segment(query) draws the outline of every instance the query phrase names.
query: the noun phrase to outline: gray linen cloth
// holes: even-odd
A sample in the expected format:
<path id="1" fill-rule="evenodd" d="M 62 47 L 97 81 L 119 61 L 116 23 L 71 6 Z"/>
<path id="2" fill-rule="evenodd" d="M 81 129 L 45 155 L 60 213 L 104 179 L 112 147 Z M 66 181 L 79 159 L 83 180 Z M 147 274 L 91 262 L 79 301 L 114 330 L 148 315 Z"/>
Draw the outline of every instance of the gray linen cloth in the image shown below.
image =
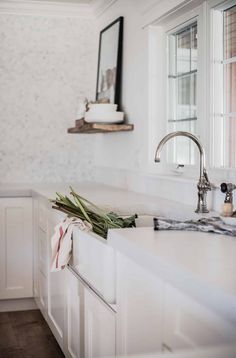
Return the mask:
<path id="1" fill-rule="evenodd" d="M 204 232 L 221 234 L 223 235 L 236 236 L 236 226 L 226 225 L 220 217 L 202 218 L 198 220 L 177 221 L 177 220 L 168 219 L 161 217 L 155 217 L 154 220 L 154 230 L 176 230 L 195 231 L 199 231 Z"/>

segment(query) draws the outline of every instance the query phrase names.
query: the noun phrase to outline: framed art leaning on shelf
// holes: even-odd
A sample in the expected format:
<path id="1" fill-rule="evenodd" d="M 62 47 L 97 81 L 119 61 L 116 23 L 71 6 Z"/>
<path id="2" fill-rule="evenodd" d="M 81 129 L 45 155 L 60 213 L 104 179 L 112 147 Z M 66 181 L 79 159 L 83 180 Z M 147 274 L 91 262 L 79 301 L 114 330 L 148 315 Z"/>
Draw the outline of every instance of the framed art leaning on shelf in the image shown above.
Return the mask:
<path id="1" fill-rule="evenodd" d="M 96 101 L 105 101 L 113 104 L 117 104 L 120 108 L 121 86 L 122 53 L 123 27 L 123 17 L 120 17 L 114 21 L 100 32 L 99 50 L 98 59 L 97 81 L 96 96 Z"/>

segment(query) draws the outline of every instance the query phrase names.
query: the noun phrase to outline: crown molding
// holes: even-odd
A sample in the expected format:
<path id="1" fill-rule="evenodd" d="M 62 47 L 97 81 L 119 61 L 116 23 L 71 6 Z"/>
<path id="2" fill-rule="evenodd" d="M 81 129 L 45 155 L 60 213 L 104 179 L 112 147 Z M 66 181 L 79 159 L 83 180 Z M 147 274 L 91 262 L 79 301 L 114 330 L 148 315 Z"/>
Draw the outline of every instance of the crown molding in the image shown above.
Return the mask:
<path id="1" fill-rule="evenodd" d="M 35 0 L 2 0 L 0 3 L 0 14 L 28 15 L 44 16 L 67 17 L 94 18 L 94 13 L 92 7 L 88 4 L 77 4 L 73 2 L 55 2 Z"/>
<path id="2" fill-rule="evenodd" d="M 186 8 L 193 3 L 195 7 L 201 4 L 205 0 L 168 0 L 170 1 L 162 0 L 152 0 L 154 1 L 149 1 L 148 6 L 147 4 L 141 7 L 141 11 L 143 19 L 143 23 L 142 25 L 144 29 L 147 25 L 158 24 L 160 23 L 170 16 L 184 8 Z"/>
<path id="3" fill-rule="evenodd" d="M 99 17 L 105 13 L 117 0 L 92 0 L 91 2 L 91 6 L 96 17 Z"/>
<path id="4" fill-rule="evenodd" d="M 0 0 L 0 14 L 30 15 L 45 16 L 55 16 L 72 17 L 93 18 L 98 17 L 105 13 L 117 0 L 91 0 L 91 2 L 87 4 L 81 4 L 70 1 L 60 1 L 28 0 Z"/>

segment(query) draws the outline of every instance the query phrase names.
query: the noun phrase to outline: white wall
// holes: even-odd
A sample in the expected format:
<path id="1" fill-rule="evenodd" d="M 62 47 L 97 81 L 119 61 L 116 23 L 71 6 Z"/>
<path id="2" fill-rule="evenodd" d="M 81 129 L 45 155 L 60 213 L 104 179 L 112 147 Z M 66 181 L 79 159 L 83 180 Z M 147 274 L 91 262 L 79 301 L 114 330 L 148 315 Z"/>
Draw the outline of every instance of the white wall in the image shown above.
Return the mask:
<path id="1" fill-rule="evenodd" d="M 154 171 L 150 170 L 148 149 L 150 141 L 149 80 L 149 30 L 147 25 L 185 1 L 181 0 L 117 0 L 95 21 L 85 17 L 21 15 L 0 14 L 0 112 L 1 116 L 0 133 L 0 182 L 33 182 L 42 181 L 47 182 L 93 180 L 170 199 L 192 205 L 196 204 L 196 178 L 185 181 L 180 178 L 160 176 L 158 168 Z M 77 100 L 79 96 L 88 96 L 94 98 L 96 75 L 98 39 L 99 31 L 119 16 L 124 16 L 123 71 L 122 102 L 127 121 L 135 125 L 134 132 L 93 135 L 68 135 L 65 130 L 74 124 Z M 221 194 L 210 198 L 213 203 L 213 207 L 219 209 L 223 198 Z M 157 131 L 157 144 L 161 134 Z M 192 0 L 196 3 L 202 0 Z"/>
<path id="2" fill-rule="evenodd" d="M 150 90 L 149 85 L 150 81 L 149 77 L 149 28 L 148 24 L 152 24 L 156 19 L 162 19 L 166 14 L 170 15 L 174 9 L 187 2 L 182 0 L 172 0 L 168 1 L 160 0 L 118 0 L 98 20 L 98 26 L 100 30 L 119 16 L 124 16 L 123 73 L 122 104 L 129 123 L 134 123 L 134 131 L 130 132 L 107 135 L 100 135 L 97 145 L 96 154 L 96 180 L 105 183 L 166 198 L 195 206 L 197 202 L 197 190 L 196 186 L 199 171 L 196 171 L 196 177 L 188 179 L 172 176 L 165 176 L 161 175 L 157 164 L 153 166 L 149 165 L 154 159 L 154 153 L 148 153 L 151 136 L 150 137 L 152 114 L 149 107 Z M 208 194 L 210 206 L 217 210 L 221 210 L 224 197 L 219 191 Z M 157 127 L 156 138 L 156 146 L 161 138 Z M 199 4 L 202 0 L 192 0 L 194 4 Z M 159 92 L 163 90 L 158 87 Z"/>
<path id="3" fill-rule="evenodd" d="M 93 146 L 94 138 L 87 135 L 82 136 L 67 134 L 67 128 L 74 126 L 75 115 L 78 97 L 87 96 L 94 99 L 97 56 L 97 35 L 93 21 L 87 17 L 37 16 L 37 10 L 35 15 L 16 15 L 0 13 L 0 148 L 0 182 L 38 182 L 75 181 L 83 179 L 91 179 L 93 175 Z"/>
<path id="4" fill-rule="evenodd" d="M 148 112 L 148 41 L 147 30 L 142 30 L 142 17 L 139 6 L 137 6 L 138 1 L 132 0 L 118 0 L 103 16 L 99 18 L 99 28 L 101 29 L 120 16 L 124 16 L 123 64 L 122 99 L 122 107 L 125 112 L 127 121 L 134 124 L 135 128 L 134 132 L 119 133 L 108 135 L 101 135 L 98 144 L 99 148 L 96 152 L 96 162 L 98 166 L 103 166 L 115 168 L 130 169 L 140 170 L 147 154 L 147 134 Z"/>

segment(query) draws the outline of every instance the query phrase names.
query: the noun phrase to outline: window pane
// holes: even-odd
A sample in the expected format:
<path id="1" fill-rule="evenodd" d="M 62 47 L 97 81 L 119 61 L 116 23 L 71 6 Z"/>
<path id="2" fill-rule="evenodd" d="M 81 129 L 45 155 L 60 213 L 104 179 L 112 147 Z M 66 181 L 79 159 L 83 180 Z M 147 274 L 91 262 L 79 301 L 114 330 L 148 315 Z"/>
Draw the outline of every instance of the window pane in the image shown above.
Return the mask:
<path id="1" fill-rule="evenodd" d="M 235 6 L 221 12 L 219 12 L 216 18 L 216 26 L 219 26 L 219 31 L 218 35 L 215 35 L 214 46 L 216 60 L 220 57 L 223 58 L 223 62 L 216 61 L 215 64 L 214 87 L 215 97 L 213 127 L 213 154 L 214 160 L 213 162 L 215 167 L 230 168 L 236 168 L 236 86 L 236 6 Z M 222 13 L 222 17 L 220 20 L 220 17 Z"/>
<path id="2" fill-rule="evenodd" d="M 180 164 L 189 165 L 195 165 L 195 152 L 196 148 L 194 144 L 193 144 L 191 140 L 185 137 L 177 137 L 171 140 L 168 144 L 168 161 Z M 196 120 L 191 121 L 179 122 L 169 122 L 169 132 L 178 131 L 185 131 L 193 133 L 197 132 L 196 131 Z"/>
<path id="3" fill-rule="evenodd" d="M 178 34 L 176 34 L 177 60 L 177 74 L 181 74 L 183 73 L 190 72 L 191 60 L 190 56 L 191 50 L 191 28 L 187 28 Z"/>
<path id="4" fill-rule="evenodd" d="M 225 11 L 224 12 L 224 59 L 228 59 L 233 57 L 236 56 L 236 6 L 233 7 Z"/>
<path id="5" fill-rule="evenodd" d="M 214 131 L 215 135 L 214 140 L 214 163 L 216 167 L 236 168 L 236 140 L 235 142 L 236 134 L 236 117 L 214 117 Z"/>
<path id="6" fill-rule="evenodd" d="M 198 69 L 197 68 L 197 24 L 196 24 L 192 26 L 191 31 L 191 71 Z"/>
<path id="7" fill-rule="evenodd" d="M 235 62 L 228 64 L 224 65 L 224 103 L 225 103 L 224 107 L 224 112 L 227 113 L 232 113 L 232 112 L 236 113 L 236 62 Z"/>
<path id="8" fill-rule="evenodd" d="M 183 131 L 187 131 L 192 133 L 196 133 L 197 108 L 196 103 L 197 79 L 197 23 L 195 22 L 192 24 L 184 27 L 180 30 L 170 35 L 168 39 L 169 53 L 169 99 L 168 104 L 169 108 L 168 113 L 168 117 L 169 124 L 168 128 L 169 132 L 177 130 Z M 168 161 L 180 164 L 194 164 L 194 144 L 184 138 L 178 138 L 169 145 L 169 150 Z"/>
<path id="9" fill-rule="evenodd" d="M 224 133 L 225 137 L 225 143 L 224 148 L 226 159 L 227 161 L 226 166 L 231 167 L 236 167 L 236 117 L 232 118 L 225 118 L 225 129 Z"/>
<path id="10" fill-rule="evenodd" d="M 177 96 L 177 109 L 176 107 L 177 114 L 176 119 L 180 120 L 183 119 L 197 118 L 196 117 L 196 73 L 192 73 L 185 76 L 179 77 L 177 80 L 178 85 Z"/>

